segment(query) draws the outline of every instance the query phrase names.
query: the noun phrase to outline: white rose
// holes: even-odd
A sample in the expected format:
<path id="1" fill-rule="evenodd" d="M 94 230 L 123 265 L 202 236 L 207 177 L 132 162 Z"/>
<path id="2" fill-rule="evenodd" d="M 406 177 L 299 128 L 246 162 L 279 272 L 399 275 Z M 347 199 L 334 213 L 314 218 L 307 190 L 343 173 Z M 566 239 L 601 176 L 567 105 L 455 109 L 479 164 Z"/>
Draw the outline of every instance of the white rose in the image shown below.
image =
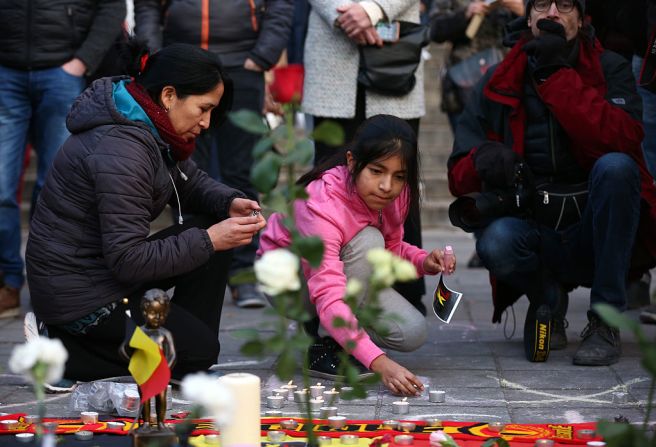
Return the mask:
<path id="1" fill-rule="evenodd" d="M 417 272 L 415 266 L 411 263 L 403 259 L 395 257 L 393 264 L 393 268 L 395 277 L 397 281 L 402 281 L 402 282 L 414 280 L 418 277 Z"/>
<path id="2" fill-rule="evenodd" d="M 378 284 L 387 287 L 391 286 L 395 281 L 394 274 L 391 263 L 386 264 L 374 265 L 374 270 L 371 277 L 371 281 L 375 284 Z"/>
<path id="3" fill-rule="evenodd" d="M 232 391 L 214 377 L 208 375 L 204 373 L 197 373 L 185 376 L 181 384 L 182 393 L 185 398 L 203 407 L 210 415 L 215 422 L 220 426 L 230 423 L 234 408 L 235 399 Z"/>
<path id="4" fill-rule="evenodd" d="M 367 252 L 367 259 L 374 267 L 374 269 L 391 265 L 393 255 L 384 248 L 380 247 L 372 249 Z"/>
<path id="5" fill-rule="evenodd" d="M 359 296 L 363 289 L 363 287 L 362 282 L 355 278 L 350 278 L 352 279 L 349 279 L 346 285 L 346 295 L 348 296 L 355 297 Z"/>
<path id="6" fill-rule="evenodd" d="M 301 286 L 298 273 L 300 262 L 298 257 L 287 249 L 276 249 L 267 252 L 258 260 L 254 264 L 254 270 L 262 291 L 267 294 L 273 296 L 289 291 L 294 291 L 299 290 Z"/>
<path id="7" fill-rule="evenodd" d="M 37 364 L 42 364 L 46 366 L 45 381 L 48 383 L 53 383 L 59 381 L 63 376 L 65 363 L 68 358 L 68 353 L 60 340 L 40 336 L 21 345 L 17 345 L 13 351 L 9 363 L 9 367 L 13 372 L 22 374 L 34 382 L 33 371 Z"/>

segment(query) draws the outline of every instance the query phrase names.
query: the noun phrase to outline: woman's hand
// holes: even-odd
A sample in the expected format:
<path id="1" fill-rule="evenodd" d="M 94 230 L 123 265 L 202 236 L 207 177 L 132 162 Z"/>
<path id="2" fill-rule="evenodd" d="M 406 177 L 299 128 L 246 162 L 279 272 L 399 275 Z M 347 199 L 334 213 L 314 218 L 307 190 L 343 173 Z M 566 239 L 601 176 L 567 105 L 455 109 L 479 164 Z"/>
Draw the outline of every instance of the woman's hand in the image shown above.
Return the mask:
<path id="1" fill-rule="evenodd" d="M 453 261 L 450 266 L 445 265 L 444 258 L 444 252 L 439 249 L 435 249 L 427 256 L 423 263 L 423 268 L 426 273 L 433 275 L 441 272 L 445 272 L 450 274 L 454 272 L 456 267 L 456 258 L 454 253 L 453 257 Z"/>
<path id="2" fill-rule="evenodd" d="M 380 374 L 384 385 L 393 393 L 397 395 L 412 396 L 419 396 L 424 389 L 424 386 L 418 378 L 407 369 L 390 359 L 385 355 L 381 355 L 374 360 L 370 366 L 371 370 Z"/>
<path id="3" fill-rule="evenodd" d="M 354 39 L 361 33 L 367 29 L 372 27 L 371 19 L 362 6 L 357 3 L 343 5 L 338 7 L 337 12 L 341 14 L 337 19 L 337 25 L 346 33 L 349 38 Z"/>
<path id="4" fill-rule="evenodd" d="M 231 217 L 211 226 L 207 231 L 215 251 L 222 251 L 249 244 L 252 240 L 253 236 L 266 225 L 266 221 L 259 213 L 257 216 L 239 217 Z"/>
<path id="5" fill-rule="evenodd" d="M 477 14 L 487 15 L 489 7 L 490 6 L 483 1 L 479 0 L 473 0 L 468 6 L 465 13 L 466 18 L 468 19 L 472 17 Z"/>
<path id="6" fill-rule="evenodd" d="M 236 198 L 232 200 L 228 213 L 230 217 L 241 217 L 252 216 L 256 210 L 258 215 L 261 211 L 261 206 L 255 201 L 249 199 L 241 198 Z"/>

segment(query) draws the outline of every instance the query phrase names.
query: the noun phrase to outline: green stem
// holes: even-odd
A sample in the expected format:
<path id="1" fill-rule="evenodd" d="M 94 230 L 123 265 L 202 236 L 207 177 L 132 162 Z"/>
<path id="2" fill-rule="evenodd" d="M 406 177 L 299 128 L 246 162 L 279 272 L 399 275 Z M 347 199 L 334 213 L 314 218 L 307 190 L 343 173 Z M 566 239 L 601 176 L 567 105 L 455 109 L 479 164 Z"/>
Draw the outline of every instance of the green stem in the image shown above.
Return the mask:
<path id="1" fill-rule="evenodd" d="M 308 390 L 307 398 L 305 402 L 301 404 L 304 408 L 306 417 L 306 422 L 305 429 L 308 440 L 307 447 L 313 447 L 318 445 L 316 439 L 314 431 L 314 425 L 312 421 L 312 414 L 309 399 L 310 401 L 309 389 L 310 391 L 309 365 L 309 361 L 307 353 L 303 357 L 302 375 L 303 377 L 303 388 Z M 303 331 L 301 322 L 297 322 L 297 333 L 300 335 Z"/>
<path id="2" fill-rule="evenodd" d="M 645 430 L 645 432 L 648 428 L 651 410 L 652 408 L 652 401 L 656 385 L 656 377 L 652 377 L 649 390 L 647 403 L 646 414 L 643 426 Z"/>

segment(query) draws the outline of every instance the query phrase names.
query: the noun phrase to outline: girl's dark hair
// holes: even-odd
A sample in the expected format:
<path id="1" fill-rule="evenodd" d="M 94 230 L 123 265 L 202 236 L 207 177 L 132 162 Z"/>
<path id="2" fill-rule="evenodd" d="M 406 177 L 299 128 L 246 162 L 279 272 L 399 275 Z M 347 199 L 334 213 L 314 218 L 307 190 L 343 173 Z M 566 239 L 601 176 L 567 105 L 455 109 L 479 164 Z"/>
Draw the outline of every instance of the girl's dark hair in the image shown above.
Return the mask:
<path id="1" fill-rule="evenodd" d="M 353 139 L 343 149 L 299 178 L 297 184 L 306 186 L 311 182 L 321 177 L 322 173 L 336 166 L 347 164 L 346 153 L 350 150 L 355 161 L 354 169 L 350 173 L 350 186 L 354 187 L 356 178 L 368 164 L 378 160 L 383 160 L 395 155 L 400 156 L 403 166 L 406 171 L 406 182 L 409 188 L 410 204 L 410 216 L 416 215 L 419 209 L 420 159 L 417 144 L 417 137 L 411 126 L 406 121 L 391 115 L 375 115 L 362 123 L 358 128 Z"/>
<path id="2" fill-rule="evenodd" d="M 130 43 L 132 58 L 127 70 L 129 75 L 134 77 L 136 82 L 144 87 L 155 102 L 159 103 L 161 92 L 165 86 L 171 86 L 175 88 L 177 96 L 182 99 L 190 95 L 202 95 L 212 90 L 222 82 L 224 86 L 224 93 L 218 106 L 212 111 L 211 120 L 211 126 L 215 127 L 224 121 L 232 105 L 233 93 L 233 86 L 232 81 L 227 75 L 220 60 L 218 55 L 193 45 L 178 43 L 167 46 L 149 56 L 146 47 L 142 42 L 134 41 Z"/>

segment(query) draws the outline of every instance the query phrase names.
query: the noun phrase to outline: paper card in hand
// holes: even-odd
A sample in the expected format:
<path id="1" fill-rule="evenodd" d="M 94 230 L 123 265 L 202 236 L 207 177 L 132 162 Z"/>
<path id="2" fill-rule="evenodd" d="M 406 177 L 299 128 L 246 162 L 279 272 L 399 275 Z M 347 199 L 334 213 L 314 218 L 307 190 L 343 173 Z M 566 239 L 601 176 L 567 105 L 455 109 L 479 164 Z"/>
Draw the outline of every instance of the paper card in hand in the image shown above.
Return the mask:
<path id="1" fill-rule="evenodd" d="M 433 310 L 438 319 L 448 324 L 450 321 L 457 307 L 462 296 L 462 293 L 449 289 L 445 284 L 443 279 L 443 275 L 440 275 L 440 279 L 434 293 L 433 306 Z"/>

